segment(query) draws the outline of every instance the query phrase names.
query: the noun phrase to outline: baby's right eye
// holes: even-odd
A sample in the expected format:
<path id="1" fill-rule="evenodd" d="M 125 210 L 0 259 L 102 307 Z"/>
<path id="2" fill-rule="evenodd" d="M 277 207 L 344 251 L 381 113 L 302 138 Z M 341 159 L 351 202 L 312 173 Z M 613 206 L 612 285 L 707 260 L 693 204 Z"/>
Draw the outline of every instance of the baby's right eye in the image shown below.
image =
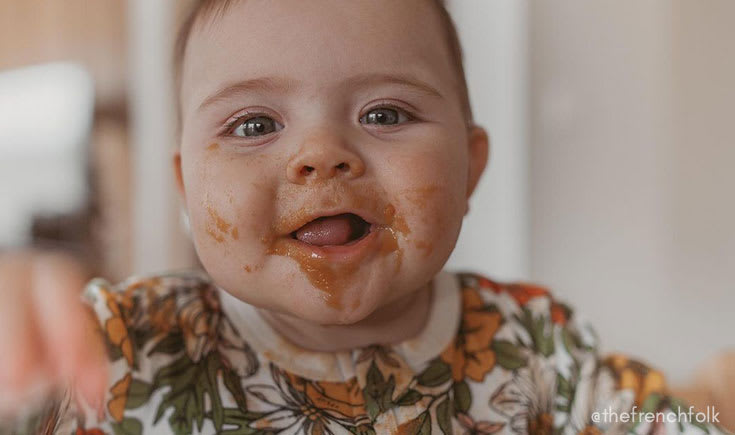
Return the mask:
<path id="1" fill-rule="evenodd" d="M 257 115 L 255 116 L 249 115 L 236 119 L 227 129 L 227 134 L 236 137 L 252 137 L 263 136 L 280 130 L 284 127 L 267 115 Z"/>

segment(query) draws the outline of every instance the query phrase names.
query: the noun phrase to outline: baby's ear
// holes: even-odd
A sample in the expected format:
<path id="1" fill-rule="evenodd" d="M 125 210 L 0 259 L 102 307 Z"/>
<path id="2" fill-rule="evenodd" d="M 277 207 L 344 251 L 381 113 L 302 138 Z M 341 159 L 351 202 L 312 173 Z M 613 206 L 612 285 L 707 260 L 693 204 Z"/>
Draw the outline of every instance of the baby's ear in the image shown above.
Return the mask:
<path id="1" fill-rule="evenodd" d="M 467 200 L 472 195 L 486 167 L 489 156 L 489 138 L 487 133 L 484 128 L 473 124 L 470 126 L 468 134 L 468 147 L 469 167 L 467 185 Z"/>
<path id="2" fill-rule="evenodd" d="M 176 151 L 173 156 L 172 160 L 172 164 L 174 172 L 176 184 L 183 201 L 185 198 L 185 189 L 183 181 L 182 169 L 181 164 L 181 155 L 180 151 Z"/>

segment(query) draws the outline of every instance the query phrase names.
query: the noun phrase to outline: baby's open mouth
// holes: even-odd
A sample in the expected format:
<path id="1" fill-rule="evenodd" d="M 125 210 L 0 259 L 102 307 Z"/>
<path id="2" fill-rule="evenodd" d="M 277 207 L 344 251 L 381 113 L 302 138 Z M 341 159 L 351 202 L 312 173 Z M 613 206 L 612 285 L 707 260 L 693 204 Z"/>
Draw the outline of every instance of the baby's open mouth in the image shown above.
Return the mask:
<path id="1" fill-rule="evenodd" d="M 352 213 L 344 213 L 339 215 L 319 217 L 307 223 L 292 233 L 290 237 L 304 243 L 317 246 L 323 246 L 346 245 L 359 241 L 370 233 L 372 225 L 361 217 Z"/>

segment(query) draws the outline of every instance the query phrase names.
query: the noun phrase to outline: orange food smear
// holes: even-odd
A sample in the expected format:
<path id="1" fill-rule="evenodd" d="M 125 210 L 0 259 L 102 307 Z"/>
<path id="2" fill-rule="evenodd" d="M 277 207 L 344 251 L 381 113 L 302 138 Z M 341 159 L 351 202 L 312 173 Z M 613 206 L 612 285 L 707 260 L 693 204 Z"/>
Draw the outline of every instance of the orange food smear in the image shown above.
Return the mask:
<path id="1" fill-rule="evenodd" d="M 206 229 L 207 234 L 215 240 L 216 242 L 221 243 L 225 240 L 223 236 L 216 232 L 210 227 L 208 226 Z"/>
<path id="2" fill-rule="evenodd" d="M 427 186 L 406 191 L 406 197 L 417 206 L 421 208 L 425 206 L 427 201 L 432 197 L 436 195 L 436 193 L 440 191 L 440 187 L 436 185 L 427 185 Z"/>
<path id="3" fill-rule="evenodd" d="M 210 206 L 208 205 L 207 210 L 210 216 L 214 222 L 217 228 L 220 232 L 227 233 L 231 227 L 231 224 L 224 219 Z"/>
<path id="4" fill-rule="evenodd" d="M 243 270 L 248 273 L 253 272 L 260 270 L 263 266 L 262 264 L 258 264 L 256 265 L 247 265 L 243 266 Z"/>
<path id="5" fill-rule="evenodd" d="M 398 244 L 398 241 L 396 233 L 392 228 L 388 227 L 384 227 L 384 229 L 389 232 L 389 237 L 387 237 L 382 245 L 379 253 L 384 256 L 389 254 L 393 252 L 397 252 L 396 259 L 396 271 L 401 269 L 403 253 Z"/>
<path id="6" fill-rule="evenodd" d="M 238 228 L 233 226 L 219 215 L 210 205 L 207 209 L 210 219 L 206 226 L 206 231 L 216 242 L 220 243 L 224 242 L 226 236 L 231 235 L 233 239 L 238 240 L 239 238 L 239 232 Z"/>
<path id="7" fill-rule="evenodd" d="M 430 256 L 433 250 L 433 244 L 430 242 L 421 241 L 419 240 L 414 243 L 417 249 L 423 250 L 426 257 Z"/>
<path id="8" fill-rule="evenodd" d="M 325 300 L 329 306 L 338 309 L 342 307 L 342 297 L 343 291 L 349 283 L 350 278 L 360 265 L 359 261 L 348 263 L 333 263 L 324 258 L 312 255 L 300 248 L 285 240 L 278 240 L 268 252 L 268 254 L 288 257 L 296 261 L 303 273 L 305 274 L 312 285 L 326 294 Z"/>
<path id="9" fill-rule="evenodd" d="M 402 234 L 406 235 L 410 234 L 411 231 L 402 215 L 396 215 L 394 220 L 392 226 L 396 231 Z"/>
<path id="10" fill-rule="evenodd" d="M 268 254 L 288 257 L 296 261 L 302 271 L 313 286 L 326 294 L 327 305 L 337 309 L 342 308 L 342 298 L 344 290 L 349 285 L 353 275 L 361 263 L 361 259 L 348 263 L 334 263 L 324 258 L 315 256 L 285 240 L 277 240 L 275 244 L 268 250 Z M 400 269 L 402 262 L 402 252 L 399 248 L 396 230 L 389 225 L 380 225 L 375 230 L 383 230 L 387 232 L 377 253 L 383 257 L 393 252 L 397 252 L 396 263 L 396 270 Z M 267 242 L 267 238 L 263 237 L 262 241 Z M 353 304 L 352 309 L 358 308 Z"/>
<path id="11" fill-rule="evenodd" d="M 213 143 L 206 148 L 209 151 L 215 151 L 219 149 L 219 144 L 217 143 Z"/>
<path id="12" fill-rule="evenodd" d="M 296 246 L 288 239 L 275 239 L 264 235 L 260 240 L 268 246 L 267 254 L 289 257 L 295 261 L 312 285 L 326 294 L 327 305 L 338 309 L 342 307 L 343 293 L 350 283 L 353 275 L 358 269 L 362 259 L 347 263 L 335 263 L 310 253 Z M 319 203 L 301 208 L 289 215 L 283 217 L 274 225 L 273 234 L 282 234 L 305 222 L 315 210 L 331 208 L 341 204 L 347 204 L 352 208 L 359 209 L 371 206 L 375 208 L 375 202 L 380 202 L 381 195 L 366 188 L 362 193 L 349 192 L 349 197 L 341 186 Z M 392 204 L 386 204 L 382 210 L 383 224 L 375 226 L 374 230 L 387 233 L 381 235 L 381 246 L 377 254 L 384 257 L 396 251 L 396 271 L 401 269 L 403 254 L 398 242 L 398 234 L 408 235 L 411 231 L 405 220 Z M 431 187 L 416 193 L 431 195 L 437 188 Z M 359 302 L 353 304 L 352 309 L 357 309 Z"/>
<path id="13" fill-rule="evenodd" d="M 388 204 L 384 209 L 383 213 L 384 217 L 384 219 L 388 224 L 392 223 L 395 217 L 396 212 L 395 208 L 392 204 Z"/>

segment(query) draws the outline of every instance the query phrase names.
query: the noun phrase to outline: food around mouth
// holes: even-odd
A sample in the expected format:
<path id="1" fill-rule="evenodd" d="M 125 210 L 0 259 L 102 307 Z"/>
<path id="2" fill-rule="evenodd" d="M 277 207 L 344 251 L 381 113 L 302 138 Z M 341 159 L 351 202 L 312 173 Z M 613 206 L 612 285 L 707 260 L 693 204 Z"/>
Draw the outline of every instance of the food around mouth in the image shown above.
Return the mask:
<path id="1" fill-rule="evenodd" d="M 409 232 L 402 218 L 391 204 L 387 204 L 381 212 L 366 211 L 363 218 L 361 212 L 354 212 L 347 211 L 330 214 L 308 216 L 304 210 L 299 211 L 280 220 L 274 230 L 275 234 L 282 234 L 272 239 L 264 239 L 270 255 L 274 255 L 288 257 L 295 261 L 313 286 L 321 292 L 328 306 L 337 309 L 344 309 L 342 298 L 345 290 L 354 283 L 355 274 L 369 258 L 382 257 L 395 253 L 395 270 L 400 269 L 402 254 L 398 244 L 397 233 L 407 234 Z M 349 308 L 357 309 L 359 302 L 355 301 Z M 301 225 L 294 230 L 294 224 Z"/>

